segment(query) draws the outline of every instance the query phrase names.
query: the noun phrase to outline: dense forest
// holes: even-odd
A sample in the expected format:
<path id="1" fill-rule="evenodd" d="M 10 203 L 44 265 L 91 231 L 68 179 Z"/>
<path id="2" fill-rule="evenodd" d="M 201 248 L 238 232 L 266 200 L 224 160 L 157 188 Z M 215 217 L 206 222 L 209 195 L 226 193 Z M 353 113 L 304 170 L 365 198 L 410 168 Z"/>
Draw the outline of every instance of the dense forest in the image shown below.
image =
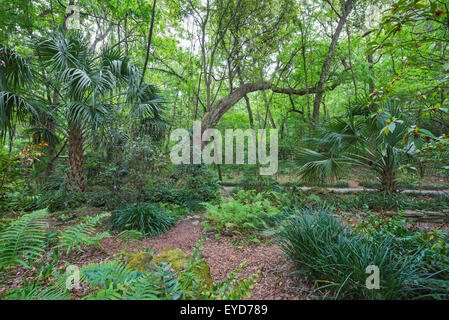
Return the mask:
<path id="1" fill-rule="evenodd" d="M 209 300 L 410 299 L 449 299 L 449 0 L 122 0 L 17 0 L 0 2 L 0 288 L 0 299 L 40 300 L 55 299 Z"/>

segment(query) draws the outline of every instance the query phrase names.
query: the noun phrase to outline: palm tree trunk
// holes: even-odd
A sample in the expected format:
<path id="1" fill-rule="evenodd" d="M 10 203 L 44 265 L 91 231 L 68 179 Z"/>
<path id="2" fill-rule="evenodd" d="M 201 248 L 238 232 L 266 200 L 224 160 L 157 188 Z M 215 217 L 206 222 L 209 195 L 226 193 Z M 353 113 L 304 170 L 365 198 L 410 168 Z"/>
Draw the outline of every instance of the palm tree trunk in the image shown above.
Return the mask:
<path id="1" fill-rule="evenodd" d="M 78 125 L 71 125 L 69 130 L 68 141 L 68 161 L 69 169 L 67 177 L 69 181 L 69 185 L 76 190 L 80 191 L 84 191 L 85 188 L 84 173 L 83 141 L 82 130 Z"/>
<path id="2" fill-rule="evenodd" d="M 381 187 L 381 191 L 386 191 L 389 193 L 393 193 L 397 192 L 397 183 L 395 177 L 395 175 L 392 168 L 388 166 L 389 167 L 384 168 L 380 179 Z"/>
<path id="3" fill-rule="evenodd" d="M 395 193 L 397 190 L 396 171 L 397 163 L 395 159 L 395 155 L 391 147 L 388 147 L 386 155 L 384 155 L 383 165 L 381 169 L 380 181 L 381 185 L 381 191 L 386 191 L 389 193 Z"/>

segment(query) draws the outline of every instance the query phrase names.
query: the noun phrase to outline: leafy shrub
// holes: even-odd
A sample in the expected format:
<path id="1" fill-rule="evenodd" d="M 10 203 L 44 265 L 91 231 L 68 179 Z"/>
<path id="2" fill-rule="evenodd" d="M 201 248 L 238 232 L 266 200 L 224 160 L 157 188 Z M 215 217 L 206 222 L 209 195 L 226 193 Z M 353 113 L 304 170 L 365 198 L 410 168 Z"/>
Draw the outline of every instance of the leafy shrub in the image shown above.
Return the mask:
<path id="1" fill-rule="evenodd" d="M 160 202 L 171 203 L 186 207 L 191 211 L 196 211 L 202 208 L 201 203 L 214 200 L 219 196 L 219 187 L 217 179 L 208 172 L 204 166 L 200 165 L 180 165 L 172 172 L 169 179 L 163 183 L 154 183 L 148 184 L 143 188 L 142 201 L 149 202 Z"/>
<path id="2" fill-rule="evenodd" d="M 167 187 L 158 188 L 157 186 L 152 186 L 145 189 L 146 195 L 144 199 L 145 201 L 154 202 L 161 202 L 170 203 L 185 207 L 192 211 L 196 211 L 201 209 L 203 201 L 210 201 L 215 199 L 216 195 L 212 196 L 207 196 L 199 194 L 189 189 L 179 189 Z"/>
<path id="3" fill-rule="evenodd" d="M 18 167 L 19 162 L 16 157 L 10 157 L 8 153 L 2 147 L 0 150 L 0 198 L 3 193 L 4 189 L 7 185 L 15 182 L 19 179 L 21 174 L 19 166 Z"/>
<path id="4" fill-rule="evenodd" d="M 207 201 L 212 200 L 216 198 L 218 193 L 218 182 L 217 178 L 208 171 L 206 166 L 202 165 L 179 165 L 173 176 L 177 178 L 176 184 L 176 188 L 183 189 L 191 190 L 191 194 L 195 195 L 194 199 L 195 198 L 200 200 Z"/>
<path id="5" fill-rule="evenodd" d="M 39 200 L 38 207 L 48 207 L 49 212 L 54 212 L 66 209 L 79 207 L 80 206 L 87 202 L 87 194 L 73 191 L 66 191 L 62 186 L 59 190 L 55 191 L 52 190 L 44 191 L 40 194 Z"/>
<path id="6" fill-rule="evenodd" d="M 189 213 L 189 209 L 183 206 L 171 203 L 164 203 L 160 205 L 162 206 L 168 210 L 174 216 L 179 218 L 180 217 L 188 214 Z"/>
<path id="7" fill-rule="evenodd" d="M 368 219 L 362 219 L 358 224 L 355 229 L 358 232 L 371 236 L 376 232 L 380 230 L 391 234 L 397 237 L 405 237 L 411 235 L 412 232 L 407 228 L 406 223 L 406 219 L 400 214 L 390 217 L 386 217 L 382 215 L 370 214 Z"/>
<path id="8" fill-rule="evenodd" d="M 280 213 L 279 209 L 271 205 L 270 201 L 266 199 L 262 200 L 257 200 L 248 204 L 242 199 L 235 199 L 231 198 L 227 202 L 223 202 L 217 205 L 206 203 L 204 204 L 207 209 L 207 214 L 208 220 L 212 222 L 219 231 L 225 230 L 230 231 L 253 231 L 262 229 L 268 227 Z"/>
<path id="9" fill-rule="evenodd" d="M 118 231 L 129 230 L 138 230 L 147 236 L 154 237 L 169 230 L 176 222 L 176 218 L 159 204 L 155 203 L 146 203 L 148 204 L 130 205 L 122 208 L 113 212 L 112 215 L 112 230 Z"/>
<path id="10" fill-rule="evenodd" d="M 328 209 L 324 208 L 318 211 L 305 210 L 285 222 L 284 226 L 279 235 L 279 244 L 284 253 L 290 257 L 296 265 L 299 272 L 304 273 L 325 284 L 320 289 L 326 288 L 335 294 L 335 298 L 376 299 L 391 299 L 416 298 L 428 295 L 439 297 L 447 296 L 448 282 L 437 278 L 427 270 L 427 263 L 423 262 L 421 249 L 411 252 L 403 251 L 399 252 L 395 250 L 395 244 L 396 238 L 387 233 L 382 233 L 382 236 L 369 237 L 354 234 L 339 222 Z M 375 265 L 379 267 L 380 273 L 380 290 L 370 290 L 366 288 L 365 283 L 368 275 L 364 272 L 369 265 Z"/>
<path id="11" fill-rule="evenodd" d="M 87 201 L 87 204 L 92 206 L 95 207 L 104 207 L 106 206 L 108 210 L 112 207 L 110 206 L 115 204 L 115 200 L 116 194 L 110 191 L 107 187 L 99 186 L 94 186 L 93 189 L 89 193 Z"/>
<path id="12" fill-rule="evenodd" d="M 168 187 L 159 187 L 155 185 L 151 185 L 146 187 L 144 191 L 145 193 L 145 201 L 156 202 L 160 202 L 173 203 L 179 205 L 184 205 L 190 198 L 190 197 L 194 196 L 190 190 L 184 189 L 179 189 Z"/>
<path id="13" fill-rule="evenodd" d="M 264 191 L 259 193 L 255 190 L 240 190 L 236 189 L 232 194 L 233 198 L 245 204 L 249 204 L 266 200 L 270 201 L 271 205 L 276 206 L 280 206 L 284 204 L 289 201 L 289 195 L 285 193 L 281 193 L 273 191 Z"/>
<path id="14" fill-rule="evenodd" d="M 36 194 L 23 186 L 16 186 L 13 190 L 11 187 L 11 191 L 7 191 L 2 195 L 0 195 L 0 211 L 7 212 L 27 211 L 31 211 L 46 208 L 39 204 L 39 195 Z"/>
<path id="15" fill-rule="evenodd" d="M 362 219 L 354 229 L 355 231 L 364 235 L 380 239 L 387 237 L 392 239 L 393 247 L 397 254 L 408 254 L 411 252 L 420 252 L 422 257 L 425 262 L 428 269 L 432 270 L 438 274 L 438 278 L 449 280 L 449 233 L 438 229 L 421 231 L 408 228 L 406 223 L 406 219 L 400 214 L 390 217 L 386 217 L 382 215 L 371 214 L 368 219 Z"/>

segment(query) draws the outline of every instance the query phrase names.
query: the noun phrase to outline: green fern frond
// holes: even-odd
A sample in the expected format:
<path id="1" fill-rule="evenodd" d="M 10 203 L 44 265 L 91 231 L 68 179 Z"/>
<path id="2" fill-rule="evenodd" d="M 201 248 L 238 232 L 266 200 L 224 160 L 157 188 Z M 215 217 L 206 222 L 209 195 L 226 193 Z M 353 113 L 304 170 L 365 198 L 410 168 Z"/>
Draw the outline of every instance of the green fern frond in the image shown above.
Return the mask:
<path id="1" fill-rule="evenodd" d="M 112 261 L 97 263 L 91 263 L 82 267 L 80 271 L 80 280 L 90 285 L 99 286 L 105 285 L 108 281 L 112 281 L 116 283 L 122 283 L 140 278 L 143 274 L 142 272 L 129 269 L 126 265 L 116 260 Z"/>
<path id="2" fill-rule="evenodd" d="M 12 290 L 7 293 L 7 299 L 12 300 L 69 300 L 71 297 L 68 291 L 53 287 L 49 287 L 45 288 L 41 287 L 26 287 L 18 289 Z"/>
<path id="3" fill-rule="evenodd" d="M 127 248 L 129 244 L 133 244 L 138 245 L 138 240 L 140 240 L 144 235 L 141 231 L 137 230 L 124 230 L 114 237 L 115 240 L 120 240 L 120 245 L 123 249 L 121 250 L 126 251 Z"/>
<path id="4" fill-rule="evenodd" d="M 82 251 L 82 245 L 99 245 L 101 239 L 105 238 L 110 236 L 109 233 L 105 232 L 92 236 L 95 231 L 95 227 L 101 220 L 110 215 L 109 213 L 104 213 L 97 216 L 89 218 L 84 222 L 77 225 L 64 228 L 60 235 L 59 247 L 66 248 L 66 254 L 70 253 L 74 249 L 78 249 L 76 250 Z"/>

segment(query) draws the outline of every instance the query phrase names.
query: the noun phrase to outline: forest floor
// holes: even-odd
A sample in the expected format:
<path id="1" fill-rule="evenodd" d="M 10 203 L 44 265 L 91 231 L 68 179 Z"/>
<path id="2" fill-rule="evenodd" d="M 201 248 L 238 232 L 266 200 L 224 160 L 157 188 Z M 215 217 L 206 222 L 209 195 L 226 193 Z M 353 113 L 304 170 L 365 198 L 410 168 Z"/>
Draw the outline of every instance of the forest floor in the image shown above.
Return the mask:
<path id="1" fill-rule="evenodd" d="M 217 240 L 212 233 L 203 233 L 203 217 L 199 215 L 193 215 L 182 219 L 168 232 L 157 238 L 145 239 L 139 243 L 140 250 L 151 246 L 156 253 L 167 246 L 180 248 L 189 255 L 193 252 L 193 248 L 202 237 L 204 237 L 202 256 L 210 267 L 211 275 L 214 281 L 224 281 L 242 262 L 246 262 L 238 274 L 238 278 L 247 278 L 260 270 L 260 275 L 252 292 L 251 299 L 307 299 L 307 290 L 312 291 L 313 284 L 308 284 L 305 279 L 300 279 L 291 273 L 296 269 L 287 257 L 283 256 L 279 248 L 270 240 L 262 244 L 246 243 L 231 237 L 222 235 Z M 101 243 L 105 250 L 111 254 L 120 252 L 118 242 L 111 239 L 106 239 Z M 302 286 L 299 290 L 295 287 Z M 136 248 L 130 247 L 131 250 Z"/>
<path id="2" fill-rule="evenodd" d="M 156 255 L 163 247 L 174 247 L 182 249 L 186 254 L 192 254 L 194 248 L 201 238 L 203 241 L 202 256 L 210 267 L 211 275 L 214 282 L 225 280 L 243 261 L 245 264 L 240 271 L 237 278 L 246 278 L 260 271 L 260 275 L 256 282 L 252 291 L 251 299 L 263 300 L 300 299 L 317 299 L 317 294 L 314 290 L 315 284 L 306 278 L 295 273 L 295 268 L 291 260 L 287 258 L 269 235 L 259 243 L 254 243 L 246 239 L 224 234 L 218 236 L 212 231 L 204 231 L 203 223 L 206 219 L 202 213 L 182 217 L 171 230 L 157 238 L 146 238 L 128 246 L 127 252 L 143 251 L 151 247 Z M 62 258 L 56 267 L 62 270 L 68 264 L 73 264 L 79 267 L 92 262 L 96 263 L 114 260 L 121 251 L 120 241 L 112 238 L 106 238 L 101 241 L 101 247 L 89 246 L 81 252 L 74 252 L 69 255 L 62 254 Z M 31 282 L 36 270 L 30 270 L 20 267 L 7 277 L 4 288 L 0 288 L 0 295 L 7 289 L 20 287 L 25 279 Z M 359 191 L 375 191 L 351 183 L 349 188 L 323 188 L 331 192 L 342 193 L 349 193 Z M 412 193 L 443 194 L 449 192 L 438 190 L 404 190 L 403 193 Z M 89 290 L 87 286 L 81 288 L 73 295 L 76 300 L 87 294 Z M 415 228 L 434 229 L 437 225 L 430 223 L 420 223 L 413 226 Z M 221 192 L 222 197 L 228 197 L 235 187 L 222 187 Z M 61 223 L 51 218 L 49 225 L 56 228 L 63 227 Z M 101 209 L 88 209 L 85 213 L 90 214 Z M 443 230 L 449 230 L 449 225 L 437 226 Z M 303 187 L 304 191 L 312 188 Z M 46 257 L 47 262 L 52 257 Z"/>
<path id="3" fill-rule="evenodd" d="M 146 238 L 128 246 L 127 252 L 143 251 L 152 246 L 155 255 L 163 248 L 168 246 L 182 249 L 187 254 L 193 254 L 193 249 L 202 237 L 202 256 L 210 267 L 211 275 L 214 282 L 225 280 L 242 262 L 246 262 L 236 278 L 247 278 L 256 273 L 260 270 L 260 274 L 256 282 L 250 299 L 264 300 L 299 299 L 311 299 L 307 292 L 313 292 L 313 283 L 292 273 L 295 269 L 290 260 L 284 256 L 273 240 L 267 239 L 264 243 L 258 244 L 241 241 L 226 235 L 216 238 L 212 232 L 203 232 L 203 223 L 204 219 L 202 215 L 195 215 L 182 218 L 170 231 L 156 238 Z M 122 250 L 119 239 L 107 238 L 101 241 L 101 248 L 94 246 L 87 247 L 81 252 L 75 251 L 68 255 L 63 253 L 57 267 L 62 270 L 68 263 L 79 267 L 89 263 L 99 263 L 113 260 Z M 23 284 L 23 280 L 32 281 L 36 270 L 19 267 L 12 272 L 3 283 L 6 287 L 0 288 L 0 295 L 6 290 L 19 287 Z M 89 287 L 82 286 L 73 292 L 73 299 L 79 299 L 89 293 Z M 48 256 L 46 260 L 52 259 Z"/>
<path id="4" fill-rule="evenodd" d="M 201 253 L 210 268 L 212 278 L 215 282 L 225 280 L 242 262 L 246 262 L 238 274 L 237 278 L 247 278 L 260 271 L 260 274 L 256 282 L 250 299 L 265 300 L 308 300 L 317 298 L 317 294 L 314 290 L 314 282 L 294 272 L 295 268 L 291 260 L 284 256 L 272 237 L 268 236 L 259 243 L 254 243 L 241 238 L 232 237 L 226 234 L 216 237 L 213 231 L 204 231 L 203 224 L 206 218 L 200 213 L 182 217 L 171 230 L 156 238 L 146 238 L 128 246 L 127 252 L 143 251 L 151 247 L 155 255 L 165 247 L 174 247 L 182 249 L 186 254 L 192 254 L 194 248 L 202 237 L 203 241 Z M 57 266 L 62 271 L 68 263 L 79 267 L 89 263 L 97 263 L 114 260 L 122 250 L 119 239 L 106 238 L 101 241 L 101 247 L 92 246 L 86 247 L 82 252 L 74 251 L 69 255 L 63 254 Z M 0 289 L 0 295 L 6 290 L 20 287 L 25 279 L 31 283 L 36 270 L 19 267 L 5 279 L 4 287 Z M 88 294 L 90 289 L 86 286 L 80 288 L 73 293 L 73 299 L 79 299 Z M 413 227 L 435 228 L 436 224 L 424 223 Z M 51 257 L 47 256 L 45 260 L 49 261 Z"/>

